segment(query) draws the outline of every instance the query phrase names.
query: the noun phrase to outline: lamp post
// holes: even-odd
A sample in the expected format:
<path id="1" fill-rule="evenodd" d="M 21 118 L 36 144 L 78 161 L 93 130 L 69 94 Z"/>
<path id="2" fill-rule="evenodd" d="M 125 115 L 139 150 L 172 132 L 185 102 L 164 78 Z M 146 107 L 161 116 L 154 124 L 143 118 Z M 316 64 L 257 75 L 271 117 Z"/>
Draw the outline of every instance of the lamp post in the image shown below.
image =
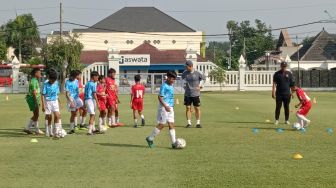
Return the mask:
<path id="1" fill-rule="evenodd" d="M 266 70 L 269 70 L 269 65 L 270 53 L 268 52 L 266 52 L 266 59 L 267 57 L 266 64 Z"/>
<path id="2" fill-rule="evenodd" d="M 66 72 L 68 65 L 69 65 L 67 60 L 65 60 L 63 61 L 63 65 L 62 80 L 62 87 L 61 89 L 63 92 L 65 84 Z"/>

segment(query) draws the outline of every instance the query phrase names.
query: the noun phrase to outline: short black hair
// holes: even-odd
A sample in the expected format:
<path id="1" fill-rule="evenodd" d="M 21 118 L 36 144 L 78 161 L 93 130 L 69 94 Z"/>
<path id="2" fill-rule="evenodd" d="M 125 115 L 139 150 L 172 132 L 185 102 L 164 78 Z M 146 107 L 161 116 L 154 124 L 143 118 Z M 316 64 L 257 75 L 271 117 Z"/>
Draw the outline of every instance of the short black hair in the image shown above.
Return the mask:
<path id="1" fill-rule="evenodd" d="M 139 75 L 135 75 L 134 78 L 135 82 L 139 82 L 141 80 L 141 76 L 138 74 Z"/>
<path id="2" fill-rule="evenodd" d="M 168 71 L 167 73 L 167 77 L 174 78 L 176 79 L 177 75 L 175 71 Z"/>
<path id="3" fill-rule="evenodd" d="M 78 76 L 79 75 L 77 70 L 72 70 L 70 73 L 70 77 L 73 77 L 74 78 Z"/>
<path id="4" fill-rule="evenodd" d="M 76 70 L 78 75 L 82 74 L 81 70 Z"/>
<path id="5" fill-rule="evenodd" d="M 49 71 L 48 76 L 49 80 L 57 80 L 58 76 L 56 71 L 52 69 L 50 70 Z"/>
<path id="6" fill-rule="evenodd" d="M 100 81 L 105 78 L 103 75 L 100 75 L 98 78 L 99 82 Z"/>
<path id="7" fill-rule="evenodd" d="M 90 77 L 93 78 L 95 76 L 99 76 L 99 73 L 97 71 L 93 71 L 90 73 Z"/>
<path id="8" fill-rule="evenodd" d="M 39 68 L 33 68 L 31 72 L 31 76 L 35 76 L 36 72 L 41 71 Z"/>
<path id="9" fill-rule="evenodd" d="M 112 68 L 111 67 L 108 71 L 108 74 L 115 73 L 116 73 L 116 70 Z"/>

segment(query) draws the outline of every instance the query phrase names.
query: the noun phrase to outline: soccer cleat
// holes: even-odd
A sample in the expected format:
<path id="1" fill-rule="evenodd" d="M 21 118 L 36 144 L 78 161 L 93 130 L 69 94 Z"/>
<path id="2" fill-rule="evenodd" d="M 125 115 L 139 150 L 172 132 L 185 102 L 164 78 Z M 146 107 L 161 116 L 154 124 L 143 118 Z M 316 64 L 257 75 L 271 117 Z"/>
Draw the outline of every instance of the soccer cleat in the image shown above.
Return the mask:
<path id="1" fill-rule="evenodd" d="M 134 128 L 138 128 L 138 125 L 136 124 L 132 127 Z"/>
<path id="2" fill-rule="evenodd" d="M 152 142 L 149 138 L 150 137 L 146 137 L 147 145 L 148 143 L 149 148 L 153 148 L 154 146 L 153 140 Z"/>
<path id="3" fill-rule="evenodd" d="M 202 128 L 201 124 L 197 124 L 196 127 L 197 128 Z"/>
<path id="4" fill-rule="evenodd" d="M 285 124 L 290 125 L 290 122 L 287 120 L 286 122 L 285 120 Z"/>
<path id="5" fill-rule="evenodd" d="M 31 130 L 25 129 L 22 131 L 25 132 L 27 134 L 33 134 L 33 132 Z"/>
<path id="6" fill-rule="evenodd" d="M 39 130 L 35 131 L 35 134 L 38 135 L 44 135 L 44 132 L 42 130 L 38 129 Z"/>
<path id="7" fill-rule="evenodd" d="M 172 143 L 172 149 L 177 149 L 177 146 L 175 142 L 173 145 Z"/>
<path id="8" fill-rule="evenodd" d="M 279 121 L 277 119 L 274 123 L 274 125 L 278 125 L 279 123 Z"/>
<path id="9" fill-rule="evenodd" d="M 88 130 L 87 127 L 88 126 L 85 126 L 84 124 L 79 126 L 81 127 L 78 129 L 83 130 Z"/>
<path id="10" fill-rule="evenodd" d="M 75 134 L 75 130 L 71 130 L 67 133 L 70 134 Z"/>
<path id="11" fill-rule="evenodd" d="M 145 126 L 145 119 L 142 119 L 141 124 L 141 126 Z"/>
<path id="12" fill-rule="evenodd" d="M 190 124 L 186 124 L 188 125 L 184 128 L 192 128 L 192 125 Z"/>

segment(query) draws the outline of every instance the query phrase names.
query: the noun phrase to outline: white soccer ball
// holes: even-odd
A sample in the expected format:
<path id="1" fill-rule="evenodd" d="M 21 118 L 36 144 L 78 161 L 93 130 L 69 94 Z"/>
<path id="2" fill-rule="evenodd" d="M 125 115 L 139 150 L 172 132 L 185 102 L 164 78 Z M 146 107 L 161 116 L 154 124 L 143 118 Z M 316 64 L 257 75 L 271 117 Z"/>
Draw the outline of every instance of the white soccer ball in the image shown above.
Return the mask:
<path id="1" fill-rule="evenodd" d="M 293 124 L 293 128 L 297 130 L 300 130 L 301 128 L 301 124 L 297 122 Z"/>
<path id="2" fill-rule="evenodd" d="M 176 143 L 176 148 L 181 149 L 185 148 L 186 146 L 186 142 L 183 138 L 179 138 L 177 139 L 175 145 Z"/>
<path id="3" fill-rule="evenodd" d="M 67 135 L 67 133 L 63 128 L 60 132 L 60 137 L 63 138 Z"/>

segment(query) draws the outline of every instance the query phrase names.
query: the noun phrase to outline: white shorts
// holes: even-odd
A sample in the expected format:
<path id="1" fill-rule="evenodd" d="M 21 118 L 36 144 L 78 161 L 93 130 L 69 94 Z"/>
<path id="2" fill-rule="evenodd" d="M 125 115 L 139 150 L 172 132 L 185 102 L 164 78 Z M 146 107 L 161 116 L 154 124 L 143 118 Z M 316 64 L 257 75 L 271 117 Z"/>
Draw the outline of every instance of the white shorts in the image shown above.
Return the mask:
<path id="1" fill-rule="evenodd" d="M 159 106 L 157 114 L 157 123 L 160 124 L 166 124 L 167 122 L 172 123 L 174 123 L 174 111 L 173 107 L 170 107 L 171 111 L 169 112 L 166 111 L 164 107 L 160 106 Z"/>
<path id="2" fill-rule="evenodd" d="M 67 105 L 68 111 L 75 111 L 83 106 L 83 101 L 79 98 L 75 99 L 73 99 L 74 105 L 75 106 L 71 107 L 71 102 L 69 101 L 68 100 Z"/>
<path id="3" fill-rule="evenodd" d="M 94 99 L 89 99 L 85 100 L 85 105 L 88 113 L 92 115 L 96 114 L 95 113 L 96 107 L 96 103 Z"/>
<path id="4" fill-rule="evenodd" d="M 59 112 L 59 105 L 58 101 L 46 101 L 45 104 L 45 114 L 48 115 L 49 115 L 55 112 Z"/>

